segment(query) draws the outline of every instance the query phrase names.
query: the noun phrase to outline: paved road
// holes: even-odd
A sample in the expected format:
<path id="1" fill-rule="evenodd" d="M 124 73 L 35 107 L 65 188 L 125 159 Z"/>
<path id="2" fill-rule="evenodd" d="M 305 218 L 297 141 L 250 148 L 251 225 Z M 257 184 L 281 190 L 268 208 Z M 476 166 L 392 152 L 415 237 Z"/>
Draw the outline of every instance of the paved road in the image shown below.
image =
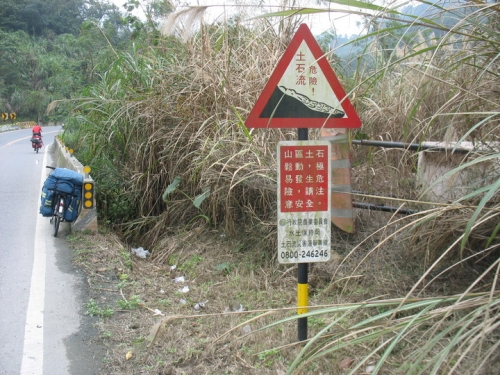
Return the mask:
<path id="1" fill-rule="evenodd" d="M 53 237 L 49 220 L 38 214 L 41 186 L 50 170 L 45 168 L 45 163 L 53 164 L 47 149 L 61 127 L 46 127 L 43 132 L 45 145 L 38 154 L 34 152 L 29 141 L 31 130 L 19 130 L 0 133 L 0 374 L 17 375 L 87 375 L 98 374 L 103 351 L 94 342 L 95 334 L 89 317 L 85 316 L 86 288 L 84 277 L 73 265 L 65 237 L 69 229 L 67 223 L 62 223 L 57 239 Z"/>

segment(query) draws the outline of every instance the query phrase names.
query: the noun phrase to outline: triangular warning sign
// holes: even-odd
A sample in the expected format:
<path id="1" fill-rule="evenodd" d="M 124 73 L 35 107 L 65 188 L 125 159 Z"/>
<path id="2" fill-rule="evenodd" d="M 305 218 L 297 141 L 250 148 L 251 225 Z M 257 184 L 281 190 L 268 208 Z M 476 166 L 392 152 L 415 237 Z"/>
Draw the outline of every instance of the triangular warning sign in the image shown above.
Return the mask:
<path id="1" fill-rule="evenodd" d="M 346 95 L 344 90 L 307 25 L 303 23 L 294 36 L 245 122 L 246 127 L 251 128 L 361 128 L 361 121 Z"/>

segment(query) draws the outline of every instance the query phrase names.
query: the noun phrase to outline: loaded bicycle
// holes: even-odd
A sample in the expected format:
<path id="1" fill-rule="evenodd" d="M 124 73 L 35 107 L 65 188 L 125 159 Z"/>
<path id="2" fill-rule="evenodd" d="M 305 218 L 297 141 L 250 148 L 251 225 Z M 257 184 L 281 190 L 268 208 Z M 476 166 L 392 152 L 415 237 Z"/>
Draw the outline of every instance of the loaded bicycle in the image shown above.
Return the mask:
<path id="1" fill-rule="evenodd" d="M 74 221 L 78 216 L 82 195 L 83 176 L 76 172 L 65 168 L 60 168 L 49 166 L 46 167 L 53 170 L 44 183 L 42 190 L 40 212 L 45 217 L 51 217 L 50 222 L 53 226 L 53 234 L 55 238 L 58 234 L 60 223 L 65 221 L 70 222 Z"/>
<path id="2" fill-rule="evenodd" d="M 31 139 L 30 140 L 32 144 L 32 147 L 37 154 L 39 151 L 39 149 L 41 149 L 43 145 L 43 141 L 41 135 L 36 134 L 38 135 L 33 135 Z"/>
<path id="3" fill-rule="evenodd" d="M 53 199 L 53 213 L 50 222 L 53 226 L 53 234 L 55 238 L 58 233 L 59 227 L 61 222 L 64 221 L 64 212 L 65 208 L 66 194 L 56 190 L 56 193 Z M 57 168 L 48 166 L 46 167 L 54 170 Z"/>

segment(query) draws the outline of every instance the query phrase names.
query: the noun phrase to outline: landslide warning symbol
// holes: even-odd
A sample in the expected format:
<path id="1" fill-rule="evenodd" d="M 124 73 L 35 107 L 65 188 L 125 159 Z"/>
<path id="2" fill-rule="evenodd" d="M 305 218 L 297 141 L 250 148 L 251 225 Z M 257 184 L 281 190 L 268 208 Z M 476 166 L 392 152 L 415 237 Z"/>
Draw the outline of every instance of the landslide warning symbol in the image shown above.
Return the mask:
<path id="1" fill-rule="evenodd" d="M 361 121 L 327 60 L 307 25 L 302 23 L 276 67 L 245 123 L 248 128 L 361 128 Z"/>

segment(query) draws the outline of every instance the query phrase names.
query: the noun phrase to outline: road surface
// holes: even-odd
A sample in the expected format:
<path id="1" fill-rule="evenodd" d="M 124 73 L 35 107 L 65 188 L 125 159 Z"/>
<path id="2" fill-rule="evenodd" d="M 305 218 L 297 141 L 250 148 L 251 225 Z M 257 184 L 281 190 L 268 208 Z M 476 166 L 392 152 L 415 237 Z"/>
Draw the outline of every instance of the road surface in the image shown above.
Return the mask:
<path id="1" fill-rule="evenodd" d="M 53 237 L 49 219 L 39 215 L 40 193 L 42 184 L 50 170 L 45 168 L 45 163 L 52 164 L 50 154 L 46 152 L 61 127 L 43 127 L 44 147 L 37 153 L 30 147 L 31 129 L 19 130 L 0 133 L 0 375 L 87 375 L 98 374 L 104 352 L 96 343 L 96 334 L 92 326 L 91 318 L 85 315 L 86 287 L 84 275 L 71 263 L 72 255 L 65 238 L 69 231 L 68 223 L 62 223 L 57 239 Z"/>

